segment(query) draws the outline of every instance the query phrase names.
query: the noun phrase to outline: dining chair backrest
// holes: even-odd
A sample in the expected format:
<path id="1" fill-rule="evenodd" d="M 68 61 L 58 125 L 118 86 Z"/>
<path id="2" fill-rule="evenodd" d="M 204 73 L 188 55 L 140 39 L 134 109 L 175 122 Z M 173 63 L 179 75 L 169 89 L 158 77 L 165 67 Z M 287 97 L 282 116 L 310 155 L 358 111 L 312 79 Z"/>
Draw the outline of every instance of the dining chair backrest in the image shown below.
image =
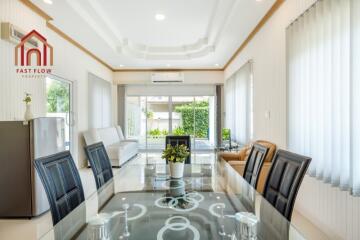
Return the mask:
<path id="1" fill-rule="evenodd" d="M 69 151 L 65 151 L 53 155 L 35 159 L 34 163 L 47 195 L 52 215 L 53 223 L 55 225 L 84 201 L 84 192 L 79 174 L 72 157 Z"/>
<path id="2" fill-rule="evenodd" d="M 190 152 L 191 153 L 191 137 L 188 135 L 174 136 L 176 135 L 168 135 L 170 136 L 166 136 L 165 147 L 169 144 L 172 146 L 181 145 L 186 145 Z M 185 164 L 191 164 L 191 154 L 185 159 Z"/>
<path id="3" fill-rule="evenodd" d="M 255 143 L 252 147 L 250 151 L 250 153 L 246 161 L 243 176 L 246 181 L 256 189 L 261 169 L 263 165 L 265 159 L 268 153 L 269 148 L 266 147 L 262 145 L 258 144 Z"/>
<path id="4" fill-rule="evenodd" d="M 113 178 L 113 175 L 111 163 L 106 151 L 106 150 L 102 142 L 99 142 L 85 147 L 85 151 L 95 178 L 97 189 L 99 189 L 106 183 Z"/>
<path id="5" fill-rule="evenodd" d="M 311 158 L 303 156 L 283 150 L 278 150 L 276 153 L 272 162 L 272 165 L 268 174 L 263 193 L 264 197 L 286 218 L 290 221 L 291 219 L 293 209 L 297 194 L 301 184 L 304 176 L 311 161 Z"/>

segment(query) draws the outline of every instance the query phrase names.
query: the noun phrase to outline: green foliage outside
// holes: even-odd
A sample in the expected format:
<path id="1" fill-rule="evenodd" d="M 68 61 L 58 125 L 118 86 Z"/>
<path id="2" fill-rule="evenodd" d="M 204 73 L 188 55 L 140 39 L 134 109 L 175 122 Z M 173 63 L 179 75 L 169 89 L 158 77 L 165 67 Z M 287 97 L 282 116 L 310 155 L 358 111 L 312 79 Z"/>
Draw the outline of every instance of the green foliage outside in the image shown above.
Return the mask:
<path id="1" fill-rule="evenodd" d="M 163 129 L 165 130 L 161 130 L 158 128 L 154 128 L 156 129 L 152 129 L 148 131 L 148 134 L 149 136 L 154 138 L 166 136 L 169 134 L 167 130 Z"/>
<path id="2" fill-rule="evenodd" d="M 222 131 L 222 140 L 230 140 L 230 129 L 227 128 L 223 128 Z"/>
<path id="3" fill-rule="evenodd" d="M 196 102 L 180 105 L 175 107 L 175 111 L 181 115 L 182 122 L 182 126 L 179 126 L 172 130 L 172 134 L 177 136 L 186 135 L 194 135 L 194 128 L 195 130 L 195 137 L 200 138 L 208 138 L 209 120 L 209 105 L 207 101 L 196 101 Z M 163 137 L 169 134 L 167 130 L 160 130 L 159 128 L 155 128 L 148 131 L 148 136 L 155 138 Z M 143 110 L 143 111 L 147 116 L 147 118 L 153 118 L 153 112 L 147 112 Z"/>
<path id="4" fill-rule="evenodd" d="M 144 109 L 142 109 L 143 113 L 145 114 L 147 119 L 153 119 L 154 115 L 155 114 L 151 111 L 147 111 Z"/>
<path id="5" fill-rule="evenodd" d="M 173 135 L 178 136 L 186 135 L 185 134 L 185 130 L 181 127 L 180 126 L 176 127 L 173 131 Z"/>
<path id="6" fill-rule="evenodd" d="M 189 150 L 186 145 L 182 144 L 182 145 L 171 146 L 169 143 L 166 148 L 163 152 L 162 155 L 162 159 L 166 159 L 171 162 L 177 162 L 181 163 L 185 161 L 186 158 L 190 155 Z"/>
<path id="7" fill-rule="evenodd" d="M 153 129 L 149 130 L 148 134 L 152 137 L 160 137 L 162 135 L 162 131 L 160 129 L 156 128 L 157 129 Z"/>
<path id="8" fill-rule="evenodd" d="M 195 130 L 195 137 L 200 138 L 208 138 L 209 120 L 209 105 L 207 101 L 196 101 L 193 103 L 186 104 L 179 106 L 175 106 L 175 112 L 181 113 L 182 121 L 182 127 L 184 131 L 184 135 L 194 135 L 194 128 Z"/>
<path id="9" fill-rule="evenodd" d="M 69 92 L 67 88 L 63 85 L 57 81 L 53 81 L 49 87 L 47 91 L 47 110 L 49 113 L 62 112 L 68 112 L 69 110 Z"/>

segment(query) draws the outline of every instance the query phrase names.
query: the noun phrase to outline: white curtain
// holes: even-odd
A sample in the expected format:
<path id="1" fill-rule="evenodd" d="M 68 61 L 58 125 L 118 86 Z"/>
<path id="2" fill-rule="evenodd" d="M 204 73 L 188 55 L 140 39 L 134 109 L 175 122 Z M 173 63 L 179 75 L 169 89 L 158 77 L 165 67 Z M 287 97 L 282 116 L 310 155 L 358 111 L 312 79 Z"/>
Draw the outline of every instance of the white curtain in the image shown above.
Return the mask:
<path id="1" fill-rule="evenodd" d="M 252 103 L 252 90 L 251 86 L 252 76 L 252 63 L 248 62 L 243 66 L 226 81 L 225 86 L 225 127 L 231 129 L 231 139 L 239 143 L 244 144 L 248 143 L 251 139 L 252 127 L 252 113 L 251 109 Z"/>
<path id="2" fill-rule="evenodd" d="M 89 128 L 101 128 L 110 127 L 112 122 L 111 104 L 111 83 L 96 76 L 92 74 L 89 74 L 88 89 L 88 120 Z"/>
<path id="3" fill-rule="evenodd" d="M 359 16 L 359 0 L 342 0 L 324 0 L 318 2 L 287 29 L 288 76 L 288 135 L 288 146 L 290 150 L 313 157 L 309 170 L 310 175 L 345 190 L 351 190 L 354 195 L 360 194 L 360 132 L 359 128 L 360 120 L 360 108 L 359 74 L 357 70 L 360 66 L 356 59 L 360 56 L 358 48 L 359 40 Z"/>

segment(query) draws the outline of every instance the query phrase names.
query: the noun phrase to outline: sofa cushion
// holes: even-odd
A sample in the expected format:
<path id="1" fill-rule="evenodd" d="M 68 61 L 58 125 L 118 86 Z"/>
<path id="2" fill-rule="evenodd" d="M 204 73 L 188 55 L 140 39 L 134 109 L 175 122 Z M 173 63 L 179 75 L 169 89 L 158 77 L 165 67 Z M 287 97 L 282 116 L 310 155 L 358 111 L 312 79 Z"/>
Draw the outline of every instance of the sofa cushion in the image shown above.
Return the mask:
<path id="1" fill-rule="evenodd" d="M 249 156 L 251 149 L 254 143 L 257 143 L 266 147 L 269 148 L 268 153 L 264 161 L 265 162 L 271 162 L 276 150 L 276 146 L 275 144 L 268 141 L 262 140 L 258 140 L 256 141 L 251 143 L 245 146 L 239 151 L 235 153 L 228 153 L 226 152 L 218 154 L 226 161 L 237 161 L 235 160 L 242 161 L 246 161 L 248 156 Z"/>
<path id="2" fill-rule="evenodd" d="M 111 128 L 107 128 L 97 129 L 97 132 L 99 136 L 105 147 L 109 146 L 120 141 L 118 133 L 115 127 L 109 127 Z"/>
<path id="3" fill-rule="evenodd" d="M 108 155 L 110 159 L 116 159 L 118 158 L 118 154 L 120 146 L 120 143 L 114 143 L 114 144 L 107 146 L 106 149 Z"/>
<path id="4" fill-rule="evenodd" d="M 138 145 L 137 142 L 133 142 L 124 141 L 116 143 L 115 143 L 106 147 L 107 152 L 110 159 L 116 159 L 120 156 L 128 152 L 132 152 L 135 151 L 137 152 Z"/>
<path id="5" fill-rule="evenodd" d="M 119 149 L 119 153 L 128 152 L 129 150 L 129 152 L 134 150 L 137 149 L 138 145 L 136 142 L 131 142 L 123 141 L 123 143 L 122 141 Z"/>
<path id="6" fill-rule="evenodd" d="M 85 139 L 86 145 L 91 145 L 96 143 L 101 142 L 101 140 L 98 134 L 96 129 L 91 129 L 83 133 Z"/>
<path id="7" fill-rule="evenodd" d="M 125 140 L 125 138 L 121 127 L 120 126 L 116 126 L 117 134 L 118 132 L 119 140 L 121 141 Z"/>

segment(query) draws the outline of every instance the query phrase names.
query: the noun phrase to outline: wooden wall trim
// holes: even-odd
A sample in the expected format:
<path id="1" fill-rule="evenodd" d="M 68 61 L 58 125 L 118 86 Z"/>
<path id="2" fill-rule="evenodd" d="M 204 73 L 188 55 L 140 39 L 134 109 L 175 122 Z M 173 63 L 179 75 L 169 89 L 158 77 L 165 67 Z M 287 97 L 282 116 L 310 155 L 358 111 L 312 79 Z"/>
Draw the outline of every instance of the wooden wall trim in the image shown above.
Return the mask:
<path id="1" fill-rule="evenodd" d="M 106 67 L 110 70 L 114 72 L 134 72 L 157 71 L 225 71 L 226 69 L 243 50 L 251 41 L 273 15 L 286 0 L 277 0 L 270 9 L 253 30 L 246 39 L 235 52 L 226 63 L 223 68 L 211 69 L 202 68 L 198 69 L 170 69 L 166 68 L 162 69 L 151 68 L 145 69 L 136 69 L 138 68 L 130 69 L 115 69 L 113 68 L 79 43 L 49 22 L 54 19 L 39 8 L 29 0 L 18 0 L 22 3 L 28 7 L 34 12 L 38 15 L 46 20 L 46 26 L 50 29 L 69 42 L 100 63 Z"/>
<path id="2" fill-rule="evenodd" d="M 30 1 L 28 0 L 18 0 L 22 3 L 28 7 L 37 14 L 41 17 L 45 19 L 46 21 L 50 21 L 54 19 Z"/>
<path id="3" fill-rule="evenodd" d="M 46 26 L 50 29 L 56 33 L 61 37 L 66 40 L 91 57 L 110 70 L 114 72 L 114 69 L 108 64 L 104 61 L 102 60 L 94 54 L 84 47 L 79 43 L 67 35 L 51 23 L 50 22 L 46 22 Z"/>
<path id="4" fill-rule="evenodd" d="M 167 68 L 161 69 L 163 68 L 144 69 L 139 68 L 135 69 L 114 69 L 114 72 L 169 72 L 174 71 L 181 72 L 198 71 L 206 71 L 217 72 L 221 72 L 224 70 L 222 69 L 207 69 L 203 68 L 199 69 L 181 69 Z"/>
<path id="5" fill-rule="evenodd" d="M 227 62 L 223 68 L 223 70 L 225 70 L 243 50 L 251 41 L 262 28 L 273 15 L 280 7 L 285 1 L 286 0 L 276 0 L 276 1 L 270 9 L 266 14 L 260 21 L 254 29 L 248 36 L 246 39 L 240 46 Z"/>
<path id="6" fill-rule="evenodd" d="M 50 29 L 56 33 L 61 37 L 94 59 L 114 73 L 114 69 L 108 64 L 104 61 L 102 60 L 94 54 L 79 43 L 66 34 L 51 23 L 49 22 L 53 20 L 54 19 L 39 8 L 29 0 L 18 0 L 23 4 L 28 7 L 35 13 L 46 20 L 46 26 Z"/>

